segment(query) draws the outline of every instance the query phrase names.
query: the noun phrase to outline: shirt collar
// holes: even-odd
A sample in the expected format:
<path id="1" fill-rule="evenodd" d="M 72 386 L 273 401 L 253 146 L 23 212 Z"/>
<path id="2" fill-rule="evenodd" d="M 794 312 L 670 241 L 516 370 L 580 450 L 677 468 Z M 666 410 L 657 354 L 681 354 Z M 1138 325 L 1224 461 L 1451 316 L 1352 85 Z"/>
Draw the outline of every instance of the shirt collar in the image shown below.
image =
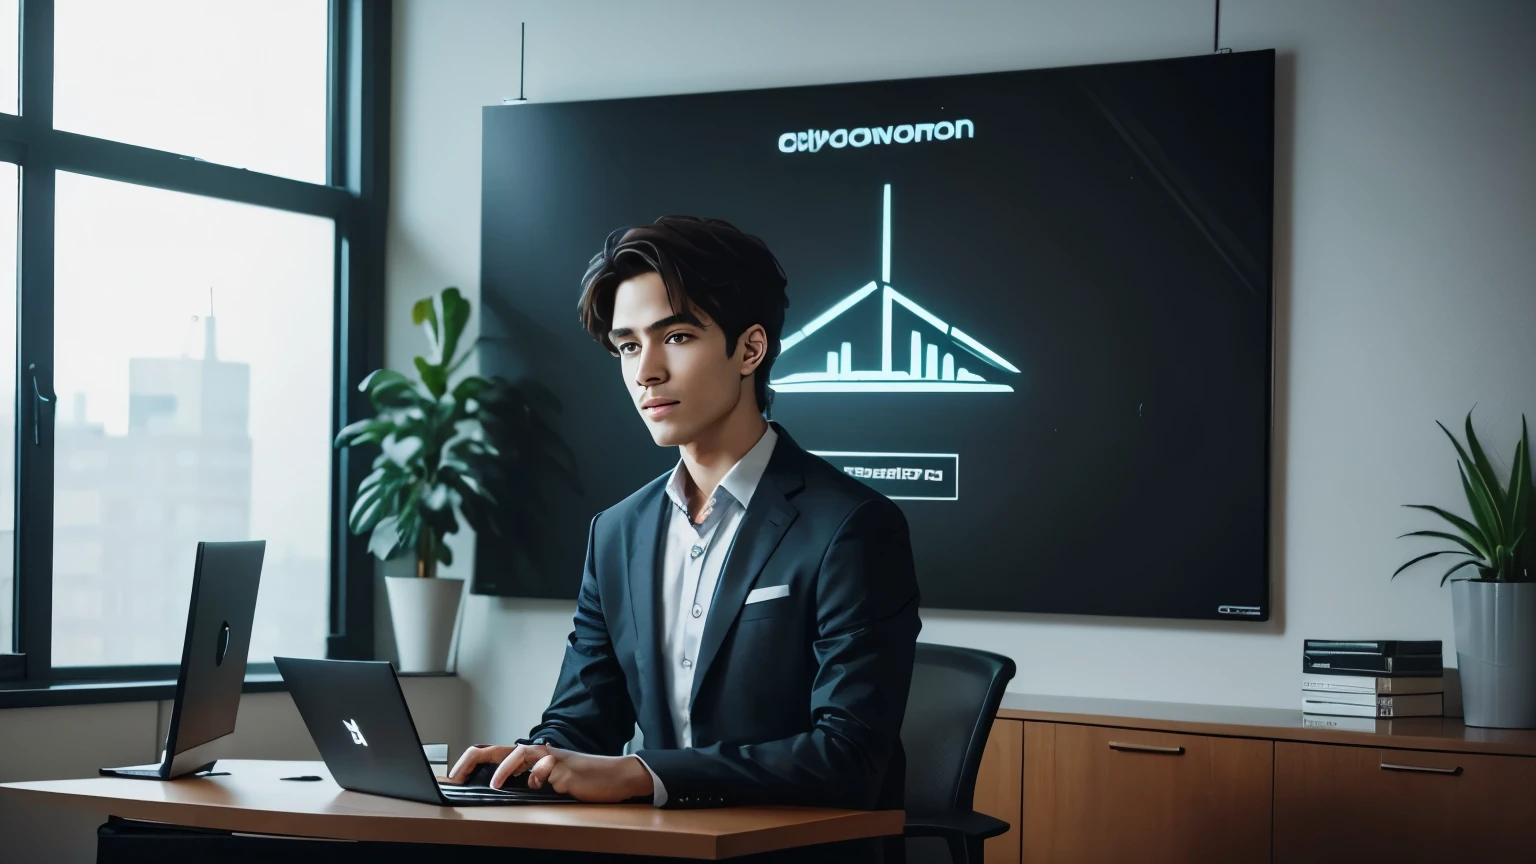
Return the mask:
<path id="1" fill-rule="evenodd" d="M 767 468 L 779 436 L 769 424 L 758 441 L 727 473 L 721 482 L 716 494 L 723 490 L 746 509 Z M 666 488 L 667 495 L 678 508 L 687 513 L 686 480 L 686 467 L 681 458 L 673 471 Z"/>

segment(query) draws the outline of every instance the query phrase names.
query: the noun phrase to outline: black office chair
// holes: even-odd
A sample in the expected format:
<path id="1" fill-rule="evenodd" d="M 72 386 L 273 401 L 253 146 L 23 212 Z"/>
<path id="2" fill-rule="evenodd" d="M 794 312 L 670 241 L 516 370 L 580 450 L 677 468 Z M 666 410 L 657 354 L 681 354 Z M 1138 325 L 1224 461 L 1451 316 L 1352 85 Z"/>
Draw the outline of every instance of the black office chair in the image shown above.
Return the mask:
<path id="1" fill-rule="evenodd" d="M 1010 658 L 985 651 L 918 642 L 911 688 L 900 736 L 906 756 L 905 838 L 932 837 L 945 839 L 953 864 L 981 864 L 984 860 L 984 840 L 1007 832 L 1007 822 L 972 811 L 974 788 L 987 737 L 1008 682 L 1015 676 L 1016 665 Z"/>

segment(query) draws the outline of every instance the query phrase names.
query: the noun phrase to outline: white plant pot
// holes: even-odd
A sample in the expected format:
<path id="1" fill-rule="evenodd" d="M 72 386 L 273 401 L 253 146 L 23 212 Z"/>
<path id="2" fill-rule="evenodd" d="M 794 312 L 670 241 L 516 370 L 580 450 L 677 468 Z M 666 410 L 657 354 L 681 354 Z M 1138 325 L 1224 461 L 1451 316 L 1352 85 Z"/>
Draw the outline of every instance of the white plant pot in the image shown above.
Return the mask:
<path id="1" fill-rule="evenodd" d="M 1465 580 L 1452 582 L 1453 617 L 1464 710 L 1464 721 L 1467 726 L 1523 729 L 1536 728 L 1536 583 L 1505 583 Z"/>
<path id="2" fill-rule="evenodd" d="M 448 672 L 449 654 L 464 583 L 459 579 L 385 576 L 399 662 L 398 672 Z"/>

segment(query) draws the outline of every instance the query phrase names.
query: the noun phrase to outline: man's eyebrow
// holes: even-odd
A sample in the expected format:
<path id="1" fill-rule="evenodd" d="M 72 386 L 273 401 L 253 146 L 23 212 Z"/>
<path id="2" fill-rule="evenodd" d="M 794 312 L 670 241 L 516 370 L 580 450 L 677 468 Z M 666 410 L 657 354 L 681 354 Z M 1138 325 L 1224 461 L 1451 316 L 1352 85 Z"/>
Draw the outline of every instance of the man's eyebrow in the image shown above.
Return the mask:
<path id="1" fill-rule="evenodd" d="M 703 328 L 703 325 L 696 316 L 690 313 L 682 312 L 659 320 L 649 325 L 645 328 L 648 333 L 655 333 L 677 324 L 687 324 Z M 625 327 L 612 329 L 609 334 L 610 340 L 633 336 L 635 331 L 631 328 Z"/>

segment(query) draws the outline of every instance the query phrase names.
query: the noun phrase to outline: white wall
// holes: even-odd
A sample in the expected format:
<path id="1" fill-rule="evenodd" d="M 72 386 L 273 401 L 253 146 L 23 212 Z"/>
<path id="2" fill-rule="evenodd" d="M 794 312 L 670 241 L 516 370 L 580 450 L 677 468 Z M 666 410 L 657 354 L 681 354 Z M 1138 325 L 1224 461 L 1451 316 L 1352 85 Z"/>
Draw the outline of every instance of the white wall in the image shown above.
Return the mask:
<path id="1" fill-rule="evenodd" d="M 1430 571 L 1389 582 L 1386 576 L 1419 547 L 1392 538 L 1426 524 L 1400 503 L 1457 501 L 1453 453 L 1432 421 L 1456 421 L 1475 403 L 1485 436 L 1509 455 L 1521 410 L 1536 415 L 1536 171 L 1530 163 L 1536 151 L 1536 3 L 1372 0 L 1225 0 L 1222 43 L 1234 49 L 1278 49 L 1276 263 L 1277 320 L 1272 573 L 1276 618 L 1265 625 L 925 611 L 923 639 L 999 650 L 1020 663 L 1013 689 L 1029 692 L 1281 707 L 1295 706 L 1301 639 L 1310 637 L 1452 637 L 1449 598 Z M 422 340 L 407 324 L 409 303 L 450 283 L 478 298 L 481 109 L 517 92 L 517 22 L 528 21 L 527 89 L 536 101 L 615 97 L 989 71 L 1194 54 L 1211 50 L 1212 0 L 1069 0 L 670 2 L 396 0 L 388 353 L 391 366 L 406 368 Z M 511 740 L 535 722 L 551 692 L 573 607 L 572 603 L 471 597 L 466 604 L 458 667 L 470 690 L 469 734 L 474 740 Z M 455 572 L 470 572 L 470 543 L 457 543 Z"/>
<path id="2" fill-rule="evenodd" d="M 95 776 L 99 767 L 150 763 L 158 759 L 173 703 L 152 701 L 101 705 L 0 709 L 0 783 Z M 96 860 L 96 830 L 108 814 L 35 803 L 20 803 L 7 794 L 0 801 L 0 838 L 4 838 L 4 861 L 90 864 Z M 230 758 L 316 760 L 320 758 L 288 693 L 263 693 L 243 695 Z M 405 678 L 401 684 L 423 741 L 448 743 L 454 756 L 468 744 L 464 722 L 464 688 L 459 679 L 448 677 Z"/>

